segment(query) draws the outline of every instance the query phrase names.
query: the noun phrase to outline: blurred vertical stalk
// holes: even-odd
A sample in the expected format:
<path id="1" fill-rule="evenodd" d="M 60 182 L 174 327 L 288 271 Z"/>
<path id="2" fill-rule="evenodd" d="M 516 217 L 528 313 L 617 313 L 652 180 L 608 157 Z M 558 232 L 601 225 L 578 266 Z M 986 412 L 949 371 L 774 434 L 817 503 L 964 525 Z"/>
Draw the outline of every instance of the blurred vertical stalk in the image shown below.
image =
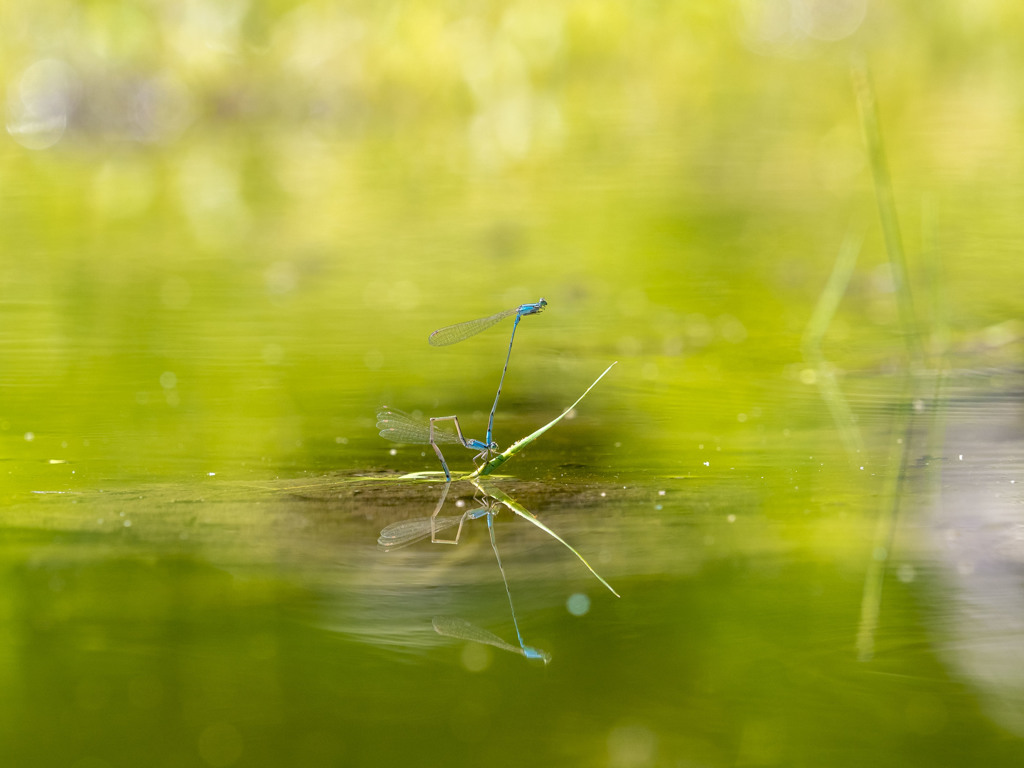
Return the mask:
<path id="1" fill-rule="evenodd" d="M 851 77 L 858 104 L 873 177 L 877 203 L 887 251 L 889 258 L 901 322 L 908 354 L 913 370 L 919 370 L 924 367 L 925 357 L 918 328 L 894 198 L 891 179 L 884 149 L 875 95 L 865 63 L 861 60 L 856 60 L 851 67 Z"/>
<path id="2" fill-rule="evenodd" d="M 928 341 L 930 349 L 926 350 L 916 315 L 887 162 L 881 132 L 875 95 L 865 63 L 858 59 L 851 67 L 852 84 L 858 104 L 873 176 L 877 203 L 893 279 L 909 362 L 909 368 L 897 401 L 904 404 L 893 430 L 896 437 L 889 463 L 890 471 L 882 497 L 884 505 L 877 521 L 862 598 L 860 622 L 856 643 L 859 660 L 866 661 L 873 658 L 886 568 L 891 555 L 897 523 L 908 477 L 916 417 L 926 409 L 921 390 L 930 352 L 942 356 L 945 342 L 945 323 L 938 320 L 943 317 L 940 271 L 935 252 L 935 218 L 933 208 L 926 199 L 922 211 L 926 282 L 930 289 L 931 317 L 935 320 Z M 941 393 L 943 377 L 940 369 L 934 373 L 932 400 L 932 423 L 927 432 L 927 453 L 934 453 L 942 424 Z"/>
<path id="3" fill-rule="evenodd" d="M 938 218 L 938 205 L 932 195 L 924 195 L 921 206 L 921 230 L 923 277 L 928 289 L 928 306 L 927 311 L 930 322 L 929 346 L 927 352 L 933 362 L 938 358 L 937 368 L 943 369 L 949 340 L 948 299 L 944 290 L 946 276 L 943 261 L 937 242 Z"/>
<path id="4" fill-rule="evenodd" d="M 860 621 L 856 642 L 858 660 L 867 661 L 873 658 L 885 575 L 895 534 L 907 472 L 916 399 L 915 374 L 925 368 L 925 356 L 917 321 L 889 170 L 885 153 L 874 90 L 864 60 L 856 59 L 851 68 L 851 80 L 858 105 L 873 178 L 877 204 L 889 261 L 910 370 L 904 380 L 903 390 L 896 401 L 906 403 L 893 432 L 897 437 L 889 463 L 890 471 L 882 497 L 884 506 L 877 519 L 862 597 Z"/>

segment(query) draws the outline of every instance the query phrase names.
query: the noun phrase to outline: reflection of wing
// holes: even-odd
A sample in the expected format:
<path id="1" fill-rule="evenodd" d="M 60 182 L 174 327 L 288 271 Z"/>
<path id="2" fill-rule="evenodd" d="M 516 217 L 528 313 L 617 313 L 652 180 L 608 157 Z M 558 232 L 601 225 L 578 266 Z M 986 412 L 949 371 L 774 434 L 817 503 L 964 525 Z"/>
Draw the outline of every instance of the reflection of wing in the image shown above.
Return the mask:
<path id="1" fill-rule="evenodd" d="M 520 648 L 513 646 L 494 634 L 458 617 L 436 616 L 432 621 L 434 629 L 438 634 L 459 639 L 491 645 L 500 649 L 525 656 L 529 658 L 540 658 L 546 665 L 550 660 L 550 654 L 544 651 L 530 647 Z"/>
<path id="2" fill-rule="evenodd" d="M 382 406 L 377 413 L 377 426 L 380 436 L 392 442 L 410 444 L 428 444 L 430 440 L 430 428 L 429 421 L 415 417 L 403 411 L 386 406 Z M 442 444 L 461 444 L 460 440 L 454 433 L 442 430 L 435 425 L 434 432 L 434 442 Z"/>
<path id="3" fill-rule="evenodd" d="M 431 517 L 400 521 L 389 525 L 382 530 L 378 539 L 378 546 L 386 550 L 391 550 L 403 548 L 431 536 Z M 433 519 L 433 529 L 435 533 L 446 530 L 459 524 L 465 515 L 456 516 L 440 516 Z"/>

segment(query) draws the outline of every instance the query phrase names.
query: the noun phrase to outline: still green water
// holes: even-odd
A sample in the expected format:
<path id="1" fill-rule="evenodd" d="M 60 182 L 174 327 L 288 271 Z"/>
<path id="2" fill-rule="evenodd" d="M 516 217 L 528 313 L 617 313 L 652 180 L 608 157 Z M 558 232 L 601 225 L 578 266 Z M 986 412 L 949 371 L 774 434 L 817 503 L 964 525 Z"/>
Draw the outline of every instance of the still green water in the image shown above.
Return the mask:
<path id="1" fill-rule="evenodd" d="M 149 3 L 15 3 L 0 13 L 0 71 L 8 93 L 0 154 L 0 764 L 100 768 L 213 766 L 1017 766 L 1024 760 L 1024 435 L 1021 298 L 1022 114 L 1019 88 L 1021 13 L 1005 4 L 863 7 L 857 3 L 620 4 L 189 4 L 178 14 Z M 491 484 L 564 538 L 622 597 L 607 591 L 569 550 L 505 506 L 493 518 L 508 594 L 483 519 L 467 520 L 457 547 L 424 541 L 387 553 L 376 542 L 386 525 L 431 515 L 442 495 L 438 464 L 429 446 L 395 446 L 376 435 L 380 405 L 459 417 L 469 436 L 482 439 L 508 343 L 510 321 L 451 348 L 428 346 L 432 329 L 542 298 L 549 308 L 519 326 L 494 430 L 502 449 L 559 415 L 611 362 L 619 362 L 573 413 L 500 469 Z M 891 268 L 850 75 L 850 54 L 862 55 L 872 73 L 909 269 L 905 286 Z M 551 654 L 550 664 L 434 632 L 435 617 L 458 617 L 517 645 L 510 595 L 524 642 Z M 477 489 L 453 482 L 439 516 L 477 509 Z M 452 470 L 471 470 L 471 452 L 445 447 Z M 848 284 L 826 290 L 837 259 L 850 268 Z M 815 327 L 815 308 L 831 300 L 835 311 Z"/>

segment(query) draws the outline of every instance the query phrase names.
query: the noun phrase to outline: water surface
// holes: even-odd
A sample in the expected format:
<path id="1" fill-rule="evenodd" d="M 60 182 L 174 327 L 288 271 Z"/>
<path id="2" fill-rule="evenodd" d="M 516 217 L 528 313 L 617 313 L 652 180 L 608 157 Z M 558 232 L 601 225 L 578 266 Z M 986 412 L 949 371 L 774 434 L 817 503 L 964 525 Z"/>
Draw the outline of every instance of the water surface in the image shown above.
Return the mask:
<path id="1" fill-rule="evenodd" d="M 1017 766 L 1024 757 L 1024 543 L 1020 226 L 1021 132 L 1012 13 L 938 8 L 925 20 L 908 4 L 813 15 L 738 7 L 498 4 L 486 12 L 433 3 L 404 8 L 222 6 L 177 16 L 131 5 L 70 12 L 42 2 L 7 12 L 0 34 L 0 71 L 9 90 L 0 159 L 0 757 L 6 765 L 114 768 L 133 766 L 549 765 L 568 766 Z M 548 310 L 520 324 L 494 430 L 502 448 L 555 418 L 614 360 L 619 363 L 570 416 L 501 468 L 493 485 L 566 539 L 622 597 L 611 594 L 567 548 L 505 507 L 493 518 L 508 594 L 483 519 L 467 521 L 458 546 L 424 542 L 386 553 L 376 543 L 386 525 L 431 515 L 443 493 L 432 450 L 381 441 L 373 417 L 380 405 L 458 417 L 470 435 L 483 437 L 512 322 L 447 349 L 426 344 L 432 329 L 543 298 Z M 909 268 L 907 284 L 894 281 L 849 72 L 853 48 L 872 72 Z M 434 632 L 435 616 L 457 616 L 518 647 L 509 593 L 524 642 L 551 654 L 550 664 Z M 808 326 L 848 243 L 860 243 L 833 314 L 821 328 Z M 439 515 L 460 515 L 480 502 L 472 484 L 453 482 Z M 469 471 L 472 452 L 445 448 L 452 470 Z M 898 307 L 910 295 L 915 315 L 910 326 Z"/>

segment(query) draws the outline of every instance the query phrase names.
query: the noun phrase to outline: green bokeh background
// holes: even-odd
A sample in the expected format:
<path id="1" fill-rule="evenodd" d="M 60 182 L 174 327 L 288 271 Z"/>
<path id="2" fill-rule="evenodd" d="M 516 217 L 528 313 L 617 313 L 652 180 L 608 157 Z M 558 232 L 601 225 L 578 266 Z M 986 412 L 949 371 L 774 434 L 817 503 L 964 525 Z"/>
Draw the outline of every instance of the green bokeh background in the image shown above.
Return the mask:
<path id="1" fill-rule="evenodd" d="M 4 746 L 18 766 L 521 764 L 531 743 L 542 765 L 1015 765 L 1021 734 L 929 650 L 950 639 L 922 617 L 947 605 L 935 556 L 915 533 L 901 541 L 919 576 L 887 587 L 889 655 L 867 671 L 853 651 L 867 563 L 877 551 L 875 520 L 903 493 L 903 510 L 924 505 L 933 476 L 892 489 L 904 470 L 896 440 L 922 434 L 903 374 L 910 369 L 850 68 L 863 60 L 874 84 L 927 370 L 974 373 L 969 399 L 1015 390 L 1020 365 L 1024 132 L 1024 8 L 1008 2 L 865 3 L 803 2 L 57 2 L 42 0 L 0 6 L 0 81 L 5 87 L 7 131 L 0 139 L 0 500 L 3 504 Z M 560 607 L 565 592 L 594 586 L 523 532 L 505 536 L 521 565 L 517 597 L 559 652 L 548 673 L 510 656 L 477 676 L 437 650 L 401 655 L 378 626 L 441 587 L 509 630 L 487 543 L 436 572 L 436 547 L 380 566 L 375 533 L 394 518 L 429 513 L 435 499 L 348 488 L 349 476 L 436 468 L 418 447 L 390 454 L 373 427 L 379 404 L 460 416 L 473 434 L 483 432 L 509 328 L 440 351 L 425 344 L 431 329 L 545 297 L 550 308 L 520 325 L 495 433 L 502 447 L 556 416 L 614 359 L 620 364 L 566 422 L 509 465 L 533 510 L 570 510 L 546 521 L 600 561 L 625 598 L 598 605 L 582 630 Z M 822 346 L 862 431 L 862 453 L 849 455 L 800 342 L 844 240 L 863 235 L 859 260 Z M 995 458 L 1015 478 L 1021 455 L 1015 442 Z M 473 578 L 497 588 L 472 605 Z M 622 491 L 610 512 L 589 514 L 612 491 Z M 941 430 L 915 444 L 943 452 Z"/>

